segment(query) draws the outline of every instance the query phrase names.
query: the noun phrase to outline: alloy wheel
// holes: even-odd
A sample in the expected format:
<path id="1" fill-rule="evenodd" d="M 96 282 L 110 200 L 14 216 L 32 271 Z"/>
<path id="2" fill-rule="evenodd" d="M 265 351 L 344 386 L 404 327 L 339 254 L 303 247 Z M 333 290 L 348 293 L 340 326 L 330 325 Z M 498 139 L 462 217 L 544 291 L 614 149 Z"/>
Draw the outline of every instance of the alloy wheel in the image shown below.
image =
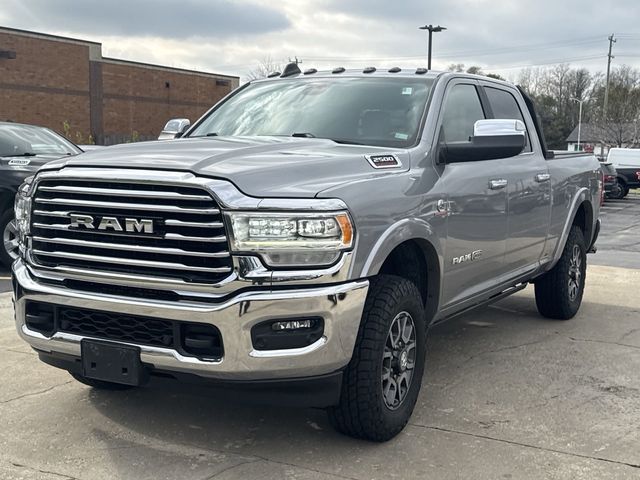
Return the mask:
<path id="1" fill-rule="evenodd" d="M 416 351 L 416 331 L 413 318 L 407 311 L 398 313 L 391 323 L 385 344 L 382 362 L 382 392 L 385 405 L 392 410 L 396 410 L 402 404 L 410 389 L 415 367 Z"/>
<path id="2" fill-rule="evenodd" d="M 3 242 L 5 250 L 10 258 L 14 261 L 18 256 L 18 239 L 17 228 L 14 220 L 7 223 L 3 232 Z"/>
<path id="3" fill-rule="evenodd" d="M 579 293 L 582 279 L 582 254 L 579 245 L 574 245 L 572 251 L 569 264 L 569 272 L 568 287 L 569 297 L 571 301 L 575 301 Z"/>

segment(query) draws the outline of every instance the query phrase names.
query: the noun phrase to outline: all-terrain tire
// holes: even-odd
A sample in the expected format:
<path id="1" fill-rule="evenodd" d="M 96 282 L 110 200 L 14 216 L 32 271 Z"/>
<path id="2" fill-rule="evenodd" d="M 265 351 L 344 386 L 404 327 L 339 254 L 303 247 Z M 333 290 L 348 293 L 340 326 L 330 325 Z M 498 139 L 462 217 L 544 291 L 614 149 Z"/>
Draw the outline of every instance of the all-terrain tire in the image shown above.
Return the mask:
<path id="1" fill-rule="evenodd" d="M 391 275 L 380 275 L 372 280 L 363 312 L 353 356 L 344 373 L 340 402 L 337 406 L 328 409 L 329 420 L 339 432 L 357 438 L 380 442 L 389 440 L 398 434 L 406 425 L 413 411 L 419 393 L 424 369 L 426 346 L 426 333 L 425 314 L 423 300 L 415 284 L 403 278 Z M 383 366 L 383 355 L 388 362 L 389 335 L 393 324 L 397 325 L 397 319 L 409 313 L 415 328 L 415 351 L 412 356 L 413 372 L 409 385 L 403 398 L 398 397 L 398 404 L 388 407 L 389 399 L 383 392 L 383 385 L 390 380 L 383 379 L 383 372 L 393 371 Z M 395 365 L 400 370 L 399 361 Z M 399 359 L 402 355 L 393 358 Z"/>
<path id="2" fill-rule="evenodd" d="M 72 377 L 79 382 L 88 386 L 101 390 L 119 391 L 133 389 L 131 388 L 136 388 L 135 386 L 105 381 L 88 378 L 80 374 L 72 372 L 69 372 Z"/>
<path id="3" fill-rule="evenodd" d="M 586 249 L 584 236 L 582 230 L 574 224 L 571 228 L 561 257 L 556 265 L 547 273 L 535 281 L 535 294 L 537 309 L 542 316 L 553 319 L 566 320 L 573 318 L 580 308 L 584 290 L 586 275 Z"/>

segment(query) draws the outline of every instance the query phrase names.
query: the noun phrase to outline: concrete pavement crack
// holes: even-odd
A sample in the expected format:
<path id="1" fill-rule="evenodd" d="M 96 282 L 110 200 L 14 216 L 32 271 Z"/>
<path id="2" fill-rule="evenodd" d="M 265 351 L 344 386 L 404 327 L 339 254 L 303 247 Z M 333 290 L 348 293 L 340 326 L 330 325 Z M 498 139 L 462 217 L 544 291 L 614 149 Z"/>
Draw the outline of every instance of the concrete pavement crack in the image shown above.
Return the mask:
<path id="1" fill-rule="evenodd" d="M 574 337 L 569 336 L 568 338 L 573 341 L 586 342 L 600 343 L 625 347 L 635 349 L 640 349 L 640 346 L 633 345 L 629 344 L 610 341 L 602 340 L 590 339 L 586 339 Z"/>
<path id="2" fill-rule="evenodd" d="M 640 463 L 635 463 L 627 462 L 600 457 L 566 451 L 538 446 L 516 441 L 508 440 L 490 436 L 440 427 L 410 423 L 409 425 L 420 428 L 448 433 L 468 436 L 476 438 L 498 442 L 537 450 L 591 460 L 615 464 L 640 469 Z"/>
<path id="3" fill-rule="evenodd" d="M 13 349 L 9 348 L 6 348 L 5 351 L 26 355 L 33 356 L 33 352 L 31 351 L 26 351 L 28 352 Z"/>
<path id="4" fill-rule="evenodd" d="M 256 458 L 252 460 L 246 460 L 234 465 L 232 465 L 212 475 L 205 478 L 204 480 L 210 480 L 214 479 L 218 477 L 224 473 L 234 469 L 241 466 L 259 461 L 261 460 L 257 458 Z"/>
<path id="5" fill-rule="evenodd" d="M 640 328 L 635 328 L 625 333 L 621 336 L 619 341 L 621 341 L 625 338 L 639 331 L 640 331 Z"/>
<path id="6" fill-rule="evenodd" d="M 20 395 L 7 400 L 1 401 L 0 404 L 5 404 L 21 399 L 28 397 L 41 395 L 59 387 L 66 385 L 73 382 L 72 380 L 59 384 L 58 384 L 37 392 L 33 392 Z"/>
<path id="7" fill-rule="evenodd" d="M 19 462 L 10 461 L 9 463 L 15 467 L 22 468 L 35 472 L 45 474 L 57 476 L 69 480 L 81 480 L 77 477 L 71 476 L 65 474 L 61 474 L 56 472 L 37 468 L 28 466 L 28 465 L 17 463 Z"/>

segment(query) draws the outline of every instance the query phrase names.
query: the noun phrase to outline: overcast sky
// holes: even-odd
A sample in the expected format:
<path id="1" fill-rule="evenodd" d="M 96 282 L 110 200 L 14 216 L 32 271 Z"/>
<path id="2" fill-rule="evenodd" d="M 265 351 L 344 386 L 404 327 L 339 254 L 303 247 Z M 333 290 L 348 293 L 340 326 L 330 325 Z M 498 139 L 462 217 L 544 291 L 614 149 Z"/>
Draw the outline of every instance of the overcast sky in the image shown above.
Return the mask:
<path id="1" fill-rule="evenodd" d="M 1 0 L 0 25 L 92 40 L 102 43 L 104 56 L 242 76 L 267 56 L 280 63 L 296 56 L 304 61 L 302 67 L 426 66 L 426 33 L 416 28 L 426 23 L 441 24 L 449 30 L 434 35 L 434 68 L 443 69 L 452 63 L 476 64 L 514 80 L 521 66 L 537 66 L 565 62 L 597 70 L 606 69 L 607 36 L 614 32 L 619 39 L 614 47 L 614 64 L 625 63 L 640 67 L 640 0 L 296 0 Z"/>

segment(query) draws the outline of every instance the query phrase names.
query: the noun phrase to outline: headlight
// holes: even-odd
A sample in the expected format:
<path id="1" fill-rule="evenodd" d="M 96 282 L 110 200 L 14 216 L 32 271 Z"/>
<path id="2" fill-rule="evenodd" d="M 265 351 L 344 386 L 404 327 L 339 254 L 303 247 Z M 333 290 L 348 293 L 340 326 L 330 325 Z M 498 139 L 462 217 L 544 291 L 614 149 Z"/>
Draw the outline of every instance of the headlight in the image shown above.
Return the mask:
<path id="1" fill-rule="evenodd" d="M 31 186 L 33 177 L 28 177 L 19 188 L 15 197 L 14 210 L 18 239 L 20 246 L 24 246 L 25 236 L 29 234 L 31 209 Z"/>
<path id="2" fill-rule="evenodd" d="M 259 253 L 266 263 L 272 266 L 300 266 L 329 265 L 337 260 L 341 252 L 352 247 L 354 233 L 350 217 L 346 212 L 328 213 L 312 213 L 226 212 L 231 229 L 231 249 L 235 252 Z"/>

